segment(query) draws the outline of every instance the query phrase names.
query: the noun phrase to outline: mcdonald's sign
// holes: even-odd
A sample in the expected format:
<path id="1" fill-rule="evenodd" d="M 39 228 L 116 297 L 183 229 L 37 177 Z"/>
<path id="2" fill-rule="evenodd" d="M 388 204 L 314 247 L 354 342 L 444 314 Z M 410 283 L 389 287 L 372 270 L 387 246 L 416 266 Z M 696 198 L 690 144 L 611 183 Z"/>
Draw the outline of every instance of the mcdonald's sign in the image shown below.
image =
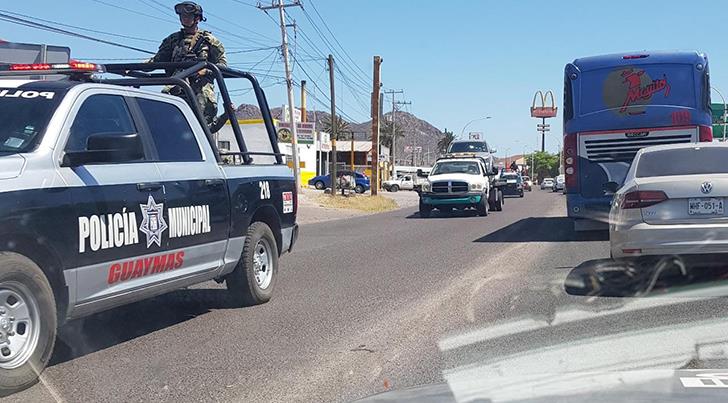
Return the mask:
<path id="1" fill-rule="evenodd" d="M 531 116 L 537 118 L 551 118 L 557 116 L 557 109 L 552 91 L 548 91 L 544 94 L 540 90 L 535 93 L 530 111 L 531 111 Z M 547 98 L 550 98 L 550 106 L 547 105 Z M 537 106 L 537 102 L 540 98 L 540 106 Z"/>

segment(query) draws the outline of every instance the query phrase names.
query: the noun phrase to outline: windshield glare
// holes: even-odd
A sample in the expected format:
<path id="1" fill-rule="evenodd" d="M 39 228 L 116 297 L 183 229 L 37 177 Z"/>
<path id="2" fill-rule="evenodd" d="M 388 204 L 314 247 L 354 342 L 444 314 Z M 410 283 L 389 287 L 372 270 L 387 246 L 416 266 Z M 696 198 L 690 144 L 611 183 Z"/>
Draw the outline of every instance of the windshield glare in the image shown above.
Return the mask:
<path id="1" fill-rule="evenodd" d="M 50 99 L 44 96 L 38 96 L 33 98 L 9 97 L 0 97 L 0 152 L 7 152 L 14 153 L 31 151 L 40 139 L 57 105 L 58 93 Z M 0 92 L 5 91 L 12 93 L 20 90 L 14 89 L 4 89 L 0 88 Z"/>
<path id="2" fill-rule="evenodd" d="M 436 164 L 432 170 L 431 175 L 458 173 L 479 175 L 480 171 L 477 163 L 468 161 L 451 161 L 447 162 L 441 162 Z"/>

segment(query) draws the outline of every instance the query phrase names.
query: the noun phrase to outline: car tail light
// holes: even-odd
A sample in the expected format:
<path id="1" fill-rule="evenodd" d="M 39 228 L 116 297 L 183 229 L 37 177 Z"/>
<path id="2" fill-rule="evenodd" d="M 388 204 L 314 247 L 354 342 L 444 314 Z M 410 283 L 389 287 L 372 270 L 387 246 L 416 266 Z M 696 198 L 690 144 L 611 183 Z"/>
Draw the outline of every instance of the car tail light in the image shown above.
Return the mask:
<path id="1" fill-rule="evenodd" d="M 575 133 L 564 135 L 564 146 L 563 159 L 565 171 L 565 186 L 567 194 L 568 192 L 575 191 L 578 185 L 578 167 L 577 144 L 577 134 Z"/>
<path id="2" fill-rule="evenodd" d="M 667 195 L 662 191 L 634 191 L 626 194 L 622 200 L 620 207 L 624 209 L 645 208 L 662 202 L 668 199 Z"/>
<path id="3" fill-rule="evenodd" d="M 710 126 L 701 126 L 703 125 L 699 126 L 699 142 L 712 142 L 713 140 L 712 127 Z"/>

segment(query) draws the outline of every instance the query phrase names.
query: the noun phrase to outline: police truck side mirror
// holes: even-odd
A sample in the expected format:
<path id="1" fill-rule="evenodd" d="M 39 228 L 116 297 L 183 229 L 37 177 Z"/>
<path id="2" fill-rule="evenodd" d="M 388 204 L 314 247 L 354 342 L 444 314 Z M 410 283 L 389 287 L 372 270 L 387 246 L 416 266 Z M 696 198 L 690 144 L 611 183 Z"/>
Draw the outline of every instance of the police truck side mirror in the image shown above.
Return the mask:
<path id="1" fill-rule="evenodd" d="M 498 173 L 499 172 L 497 167 L 492 167 L 491 170 L 492 175 L 497 175 Z"/>
<path id="2" fill-rule="evenodd" d="M 86 150 L 66 152 L 63 159 L 62 166 L 67 167 L 72 167 L 92 163 L 119 163 L 135 161 L 144 158 L 144 152 L 141 140 L 138 134 L 134 133 L 130 134 L 112 133 L 105 132 L 101 133 L 92 134 L 88 137 Z"/>

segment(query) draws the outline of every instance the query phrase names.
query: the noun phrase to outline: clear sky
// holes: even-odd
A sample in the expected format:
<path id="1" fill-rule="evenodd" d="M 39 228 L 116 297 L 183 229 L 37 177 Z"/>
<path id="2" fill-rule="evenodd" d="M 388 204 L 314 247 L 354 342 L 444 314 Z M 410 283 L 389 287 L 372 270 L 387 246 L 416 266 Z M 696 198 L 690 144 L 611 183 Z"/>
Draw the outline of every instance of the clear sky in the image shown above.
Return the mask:
<path id="1" fill-rule="evenodd" d="M 639 50 L 698 50 L 709 54 L 713 86 L 728 93 L 728 54 L 725 43 L 726 1 L 513 1 L 409 1 L 375 0 L 366 1 L 302 0 L 306 11 L 293 7 L 286 10 L 299 26 L 295 36 L 290 28 L 292 47 L 301 65 L 295 65 L 294 78 L 307 79 L 321 102 L 308 101 L 318 108 L 328 110 L 328 79 L 323 58 L 333 46 L 337 64 L 337 102 L 345 114 L 357 121 L 368 120 L 373 55 L 383 56 L 382 78 L 385 89 L 404 89 L 403 99 L 413 102 L 409 110 L 440 128 L 460 132 L 467 121 L 487 115 L 494 118 L 473 123 L 466 131 L 483 131 L 502 156 L 507 149 L 513 154 L 537 147 L 536 119 L 530 118 L 528 111 L 535 90 L 553 90 L 560 107 L 564 64 L 582 56 Z M 71 30 L 153 51 L 161 39 L 180 27 L 172 10 L 173 0 L 95 0 L 3 2 L 0 9 L 85 28 L 141 38 L 145 40 L 122 38 L 66 27 Z M 258 73 L 272 107 L 286 102 L 282 60 L 271 47 L 280 45 L 280 31 L 274 21 L 277 11 L 271 11 L 271 18 L 254 7 L 255 0 L 209 0 L 200 2 L 207 13 L 209 28 L 227 45 L 229 63 Z M 111 58 L 145 58 L 145 54 L 0 21 L 0 38 L 11 41 L 71 46 L 73 57 L 84 60 Z M 562 127 L 560 117 L 550 120 L 552 131 L 547 138 L 547 150 L 558 150 Z M 319 12 L 347 54 L 334 41 L 315 11 Z M 253 103 L 250 96 L 239 90 L 234 101 Z"/>

